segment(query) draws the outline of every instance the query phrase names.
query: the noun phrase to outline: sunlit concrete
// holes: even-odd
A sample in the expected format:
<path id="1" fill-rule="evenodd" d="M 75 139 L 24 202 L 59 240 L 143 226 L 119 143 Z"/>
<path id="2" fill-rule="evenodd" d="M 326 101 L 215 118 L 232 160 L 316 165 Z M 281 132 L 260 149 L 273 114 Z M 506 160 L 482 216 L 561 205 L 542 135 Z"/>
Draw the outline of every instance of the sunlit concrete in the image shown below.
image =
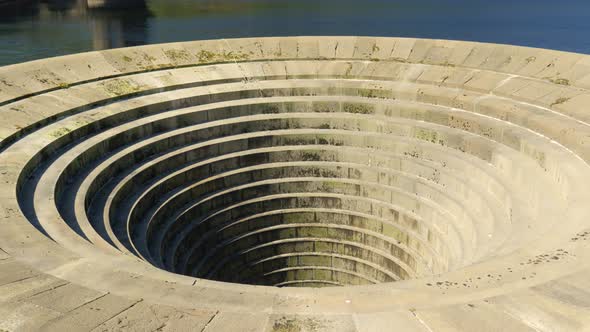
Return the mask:
<path id="1" fill-rule="evenodd" d="M 588 103 L 590 99 L 590 56 L 506 45 L 422 39 L 357 37 L 287 37 L 200 41 L 108 50 L 42 60 L 0 68 L 0 212 L 0 330 L 87 330 L 330 331 L 580 331 L 588 327 L 590 209 L 586 208 L 590 197 Z"/>

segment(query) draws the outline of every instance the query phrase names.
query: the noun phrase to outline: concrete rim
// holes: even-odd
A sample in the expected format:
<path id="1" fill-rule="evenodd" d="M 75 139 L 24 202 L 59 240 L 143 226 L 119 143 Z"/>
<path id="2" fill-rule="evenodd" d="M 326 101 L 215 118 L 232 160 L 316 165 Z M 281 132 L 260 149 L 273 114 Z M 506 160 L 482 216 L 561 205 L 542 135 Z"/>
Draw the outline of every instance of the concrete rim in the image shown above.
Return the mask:
<path id="1" fill-rule="evenodd" d="M 284 37 L 216 40 L 163 44 L 85 53 L 30 62 L 0 68 L 0 105 L 5 118 L 0 125 L 0 169 L 2 224 L 0 248 L 15 259 L 42 272 L 93 289 L 172 306 L 247 312 L 256 311 L 293 314 L 312 313 L 316 314 L 371 313 L 405 309 L 434 308 L 507 295 L 587 271 L 590 253 L 587 243 L 590 210 L 586 209 L 588 173 L 588 121 L 584 109 L 590 97 L 590 57 L 586 55 L 505 45 L 426 39 L 358 37 Z M 68 235 L 68 227 L 48 208 L 34 213 L 54 238 L 54 242 L 33 226 L 20 197 L 37 197 L 37 204 L 50 204 L 58 173 L 66 168 L 54 166 L 38 181 L 49 184 L 46 191 L 26 193 L 27 176 L 42 158 L 37 152 L 59 145 L 80 130 L 90 130 L 96 121 L 154 102 L 174 104 L 180 117 L 183 96 L 211 96 L 234 91 L 259 91 L 265 97 L 242 99 L 216 97 L 210 104 L 188 105 L 185 114 L 242 104 L 287 103 L 289 98 L 272 94 L 279 86 L 302 91 L 301 95 L 292 95 L 293 103 L 331 102 L 376 105 L 393 108 L 403 104 L 431 110 L 431 114 L 452 113 L 502 130 L 502 136 L 487 135 L 481 128 L 447 127 L 435 122 L 394 116 L 381 122 L 380 128 L 414 128 L 417 124 L 452 137 L 458 129 L 456 148 L 443 147 L 450 161 L 459 159 L 465 169 L 480 169 L 488 178 L 479 202 L 489 202 L 488 213 L 474 206 L 471 213 L 489 214 L 489 233 L 504 239 L 481 249 L 482 238 L 477 238 L 474 252 L 465 251 L 465 263 L 441 274 L 390 283 L 317 289 L 264 287 L 211 281 L 165 272 L 97 238 L 93 242 Z M 505 202 L 485 200 L 492 196 L 513 198 L 510 219 L 497 206 L 506 207 Z M 305 96 L 305 91 L 327 89 L 332 85 L 339 89 L 333 96 Z M 486 163 L 477 163 L 472 155 L 484 150 L 494 157 Z M 399 129 L 399 141 L 425 139 Z M 391 98 L 358 95 L 361 89 L 388 94 Z M 353 114 L 341 123 L 363 122 L 363 115 Z M 165 114 L 154 113 L 144 121 L 165 121 Z M 473 153 L 462 161 L 459 145 Z M 435 150 L 427 140 L 421 153 Z M 449 252 L 467 248 L 449 243 Z M 314 118 L 294 112 L 296 119 Z M 271 115 L 260 115 L 261 119 L 272 119 Z M 473 233 L 482 225 L 473 224 Z M 460 180 L 462 175 L 450 172 Z"/>

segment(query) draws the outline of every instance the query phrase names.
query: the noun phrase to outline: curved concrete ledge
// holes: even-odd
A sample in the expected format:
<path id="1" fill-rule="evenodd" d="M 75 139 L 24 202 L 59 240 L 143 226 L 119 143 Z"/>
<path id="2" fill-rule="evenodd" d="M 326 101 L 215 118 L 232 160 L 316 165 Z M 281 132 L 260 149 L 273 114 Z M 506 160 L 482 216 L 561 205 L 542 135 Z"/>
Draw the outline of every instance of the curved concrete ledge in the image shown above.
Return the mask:
<path id="1" fill-rule="evenodd" d="M 0 330 L 156 330 L 164 328 L 216 331 L 382 331 L 394 326 L 410 331 L 579 331 L 589 329 L 590 211 L 586 206 L 590 196 L 590 127 L 587 106 L 590 101 L 590 56 L 514 46 L 453 41 L 362 37 L 288 37 L 201 41 L 126 48 L 47 59 L 0 68 L 0 212 Z"/>

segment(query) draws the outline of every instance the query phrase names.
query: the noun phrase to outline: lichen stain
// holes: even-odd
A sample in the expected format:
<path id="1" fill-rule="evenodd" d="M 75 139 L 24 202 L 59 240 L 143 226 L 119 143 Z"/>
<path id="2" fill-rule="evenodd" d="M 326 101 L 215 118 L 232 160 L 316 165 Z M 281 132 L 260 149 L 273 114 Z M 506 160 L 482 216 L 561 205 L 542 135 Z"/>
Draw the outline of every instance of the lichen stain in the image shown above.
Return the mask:
<path id="1" fill-rule="evenodd" d="M 273 323 L 272 332 L 297 332 L 316 331 L 326 327 L 325 322 L 321 320 L 310 318 L 300 319 L 283 317 Z"/>
<path id="2" fill-rule="evenodd" d="M 115 96 L 120 96 L 134 93 L 139 91 L 143 89 L 143 86 L 131 81 L 119 79 L 114 80 L 101 84 L 107 92 Z"/>

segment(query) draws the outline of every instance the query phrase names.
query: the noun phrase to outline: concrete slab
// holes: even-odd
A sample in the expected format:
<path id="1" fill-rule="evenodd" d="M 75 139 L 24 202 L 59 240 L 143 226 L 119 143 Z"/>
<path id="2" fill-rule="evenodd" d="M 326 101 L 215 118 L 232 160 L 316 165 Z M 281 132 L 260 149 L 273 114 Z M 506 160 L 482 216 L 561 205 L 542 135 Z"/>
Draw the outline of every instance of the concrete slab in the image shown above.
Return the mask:
<path id="1" fill-rule="evenodd" d="M 42 326 L 47 322 L 62 317 L 62 314 L 47 308 L 24 302 L 9 302 L 0 304 L 0 329 L 4 331 L 37 331 L 42 330 Z"/>
<path id="2" fill-rule="evenodd" d="M 249 332 L 260 332 L 265 331 L 265 327 L 268 323 L 269 315 L 257 313 L 241 313 L 219 312 L 209 323 L 204 331 L 215 331 L 242 332 L 240 331 Z"/>
<path id="3" fill-rule="evenodd" d="M 590 326 L 587 294 L 590 266 L 589 196 L 590 132 L 587 108 L 590 60 L 584 55 L 506 45 L 406 38 L 328 36 L 255 38 L 184 42 L 101 51 L 42 60 L 0 68 L 0 227 L 0 330 L 106 331 L 126 330 L 277 331 L 476 331 L 583 330 Z"/>
<path id="4" fill-rule="evenodd" d="M 0 260 L 0 271 L 3 273 L 0 273 L 0 286 L 16 282 L 33 277 L 40 273 L 30 267 L 26 265 L 16 261 L 13 259 L 7 259 L 5 260 Z"/>
<path id="5" fill-rule="evenodd" d="M 69 330 L 90 331 L 123 312 L 139 302 L 136 300 L 129 300 L 108 294 L 93 301 L 87 303 L 59 317 L 48 322 L 41 327 L 42 330 L 51 331 L 60 331 Z"/>
<path id="6" fill-rule="evenodd" d="M 354 332 L 356 329 L 352 317 L 348 315 L 332 316 L 302 315 L 298 316 L 290 315 L 271 315 L 266 326 L 266 331 L 279 332 L 297 331 L 306 332 L 333 332 L 331 331 Z"/>
<path id="7" fill-rule="evenodd" d="M 127 310 L 122 312 L 94 329 L 92 331 L 118 331 L 122 330 L 131 331 L 202 331 L 209 327 L 208 325 L 216 316 L 216 312 L 210 312 L 194 310 L 179 309 L 171 307 L 158 305 L 148 304 L 144 302 L 140 302 Z"/>
<path id="8" fill-rule="evenodd" d="M 84 287 L 78 286 L 70 283 L 65 285 L 48 290 L 40 294 L 35 295 L 27 299 L 28 302 L 59 312 L 66 313 L 104 296 L 106 293 L 97 292 Z"/>
<path id="9" fill-rule="evenodd" d="M 55 288 L 64 286 L 67 282 L 46 274 L 41 274 L 36 276 L 0 286 L 0 302 L 7 302 L 24 300 L 32 296 L 51 290 Z"/>

